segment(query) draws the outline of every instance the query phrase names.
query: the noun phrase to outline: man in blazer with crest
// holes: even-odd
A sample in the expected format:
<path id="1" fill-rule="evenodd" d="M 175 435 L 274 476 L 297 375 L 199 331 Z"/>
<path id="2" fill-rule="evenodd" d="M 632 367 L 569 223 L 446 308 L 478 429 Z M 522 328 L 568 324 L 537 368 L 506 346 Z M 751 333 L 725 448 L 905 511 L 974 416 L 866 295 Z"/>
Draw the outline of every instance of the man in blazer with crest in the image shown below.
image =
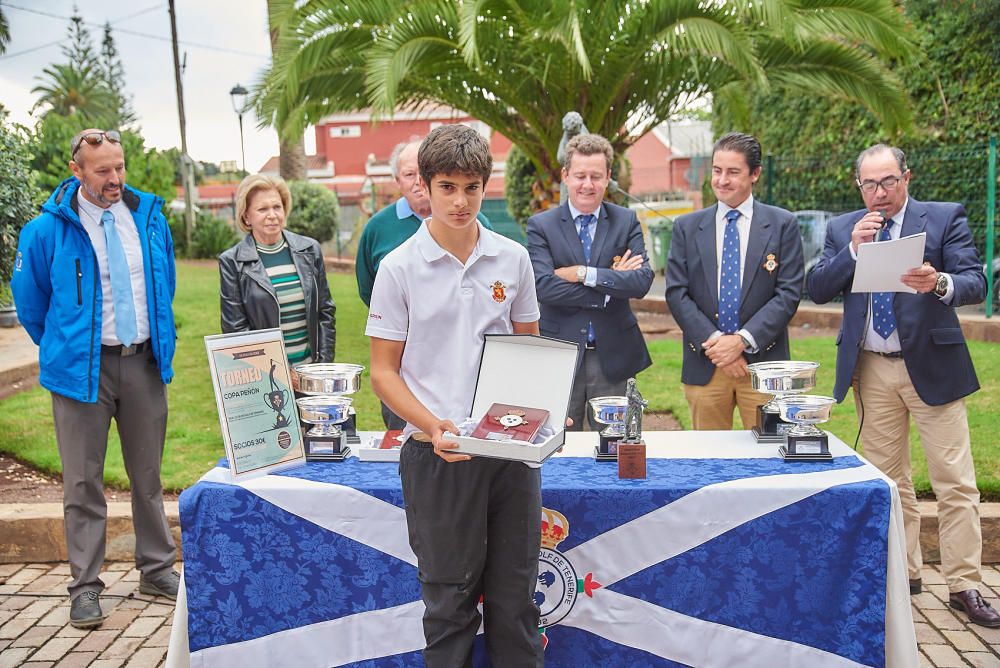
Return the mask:
<path id="1" fill-rule="evenodd" d="M 567 143 L 562 176 L 568 190 L 568 201 L 529 218 L 527 228 L 528 248 L 532 263 L 541 315 L 540 330 L 542 335 L 578 343 L 583 350 L 579 360 L 568 413 L 576 430 L 584 429 L 585 415 L 592 429 L 597 428 L 587 407 L 588 400 L 598 396 L 624 395 L 627 380 L 653 363 L 628 299 L 645 297 L 653 280 L 653 272 L 648 263 L 641 226 L 633 210 L 602 201 L 610 180 L 613 150 L 606 138 L 592 134 L 578 134 Z"/>
<path id="2" fill-rule="evenodd" d="M 860 153 L 855 165 L 856 182 L 866 208 L 839 216 L 828 224 L 824 252 L 808 278 L 809 294 L 818 304 L 843 297 L 843 320 L 838 339 L 835 399 L 841 402 L 852 387 L 861 426 L 859 435 L 867 458 L 897 483 L 903 511 L 911 594 L 921 592 L 920 516 L 911 476 L 909 425 L 911 416 L 920 434 L 931 485 L 937 500 L 942 569 L 949 589 L 951 607 L 965 612 L 974 624 L 1000 628 L 1000 616 L 980 594 L 982 541 L 979 514 L 979 501 L 964 397 L 980 389 L 977 377 L 955 308 L 984 301 L 988 287 L 962 204 L 918 201 L 908 196 L 909 171 L 903 151 L 880 143 Z M 859 244 L 926 233 L 922 266 L 912 268 L 899 278 L 912 292 L 852 292 Z"/>
<path id="3" fill-rule="evenodd" d="M 752 389 L 747 364 L 755 362 L 789 359 L 788 323 L 797 311 L 803 284 L 804 268 L 802 240 L 795 216 L 783 209 L 761 203 L 753 199 L 752 189 L 761 174 L 761 145 L 755 137 L 736 132 L 723 135 L 713 147 L 712 185 L 718 204 L 678 218 L 674 224 L 666 277 L 666 301 L 683 334 L 682 381 L 695 430 L 731 430 L 734 408 L 738 408 L 745 429 L 756 423 L 756 408 L 770 398 Z"/>

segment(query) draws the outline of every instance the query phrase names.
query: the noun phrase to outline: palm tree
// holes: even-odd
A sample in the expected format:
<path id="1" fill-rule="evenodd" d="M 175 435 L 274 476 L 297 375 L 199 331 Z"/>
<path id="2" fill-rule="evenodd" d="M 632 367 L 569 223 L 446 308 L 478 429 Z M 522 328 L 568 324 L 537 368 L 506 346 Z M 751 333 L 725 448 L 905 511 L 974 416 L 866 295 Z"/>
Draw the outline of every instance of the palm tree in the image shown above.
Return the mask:
<path id="1" fill-rule="evenodd" d="M 306 180 L 307 176 L 306 157 L 303 138 L 301 131 L 297 137 L 288 140 L 283 136 L 279 136 L 279 174 L 285 181 L 300 180 Z M 272 8 L 273 0 L 268 0 L 269 28 L 272 58 L 277 46 L 281 25 L 281 16 Z"/>
<path id="2" fill-rule="evenodd" d="M 32 93 L 41 94 L 33 110 L 43 106 L 49 107 L 46 113 L 52 112 L 64 116 L 70 116 L 77 113 L 95 125 L 111 127 L 118 116 L 118 100 L 104 83 L 99 72 L 91 66 L 76 67 L 71 64 L 55 64 L 43 69 L 42 83 L 32 89 Z"/>
<path id="3" fill-rule="evenodd" d="M 0 5 L 0 55 L 4 54 L 6 51 L 11 38 L 9 24 L 8 20 L 3 10 L 2 5 Z"/>
<path id="4" fill-rule="evenodd" d="M 326 114 L 371 108 L 375 117 L 388 117 L 396 110 L 438 103 L 464 110 L 510 138 L 534 164 L 548 186 L 558 178 L 557 152 L 563 115 L 572 109 L 581 113 L 589 130 L 608 137 L 619 153 L 655 125 L 698 98 L 722 92 L 716 104 L 736 104 L 745 90 L 779 85 L 857 101 L 872 110 L 890 133 L 910 123 L 904 91 L 885 61 L 907 57 L 911 49 L 902 17 L 891 0 L 759 0 L 752 2 L 689 0 L 465 0 L 418 0 L 406 4 L 390 0 L 370 0 L 366 2 L 271 0 L 273 11 L 285 17 L 273 65 L 261 80 L 255 98 L 261 117 L 291 138 Z"/>

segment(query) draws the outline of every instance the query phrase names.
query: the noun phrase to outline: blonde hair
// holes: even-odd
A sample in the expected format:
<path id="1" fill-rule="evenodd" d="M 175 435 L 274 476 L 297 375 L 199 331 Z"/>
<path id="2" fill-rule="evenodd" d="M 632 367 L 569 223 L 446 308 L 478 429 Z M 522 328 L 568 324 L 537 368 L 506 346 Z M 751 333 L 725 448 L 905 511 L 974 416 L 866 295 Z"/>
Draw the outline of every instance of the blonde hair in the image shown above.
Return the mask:
<path id="1" fill-rule="evenodd" d="M 238 186 L 236 197 L 236 218 L 239 228 L 246 233 L 250 233 L 251 229 L 244 220 L 249 201 L 255 192 L 259 190 L 273 190 L 277 192 L 282 202 L 286 221 L 290 213 L 292 204 L 290 191 L 286 183 L 282 178 L 259 174 L 246 176 Z"/>

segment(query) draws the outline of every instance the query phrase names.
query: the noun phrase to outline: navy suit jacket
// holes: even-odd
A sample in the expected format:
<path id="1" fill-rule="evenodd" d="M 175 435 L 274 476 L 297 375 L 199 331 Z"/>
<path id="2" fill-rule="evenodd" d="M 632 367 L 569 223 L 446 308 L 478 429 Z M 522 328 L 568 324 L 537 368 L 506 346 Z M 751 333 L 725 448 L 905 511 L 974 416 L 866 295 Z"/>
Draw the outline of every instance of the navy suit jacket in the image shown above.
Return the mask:
<path id="1" fill-rule="evenodd" d="M 788 323 L 797 311 L 802 292 L 804 272 L 803 247 L 797 221 L 790 212 L 755 200 L 742 278 L 739 314 L 740 327 L 752 334 L 759 352 L 744 355 L 749 363 L 789 359 Z M 679 218 L 674 223 L 666 277 L 666 299 L 672 315 L 682 329 L 684 342 L 681 382 L 691 385 L 706 385 L 711 379 L 716 367 L 705 354 L 701 345 L 718 327 L 718 272 L 716 230 L 717 204 Z M 766 266 L 772 258 L 777 266 L 769 272 Z"/>
<path id="2" fill-rule="evenodd" d="M 642 230 L 635 212 L 604 201 L 593 235 L 590 263 L 584 261 L 582 245 L 567 203 L 530 217 L 527 226 L 528 250 L 532 263 L 541 315 L 540 334 L 585 345 L 587 338 L 587 324 L 592 323 L 598 344 L 597 351 L 604 374 L 612 381 L 620 381 L 631 377 L 652 364 L 645 342 L 629 303 L 629 298 L 643 298 L 649 290 L 653 277 L 646 252 Z M 556 268 L 587 264 L 598 269 L 596 287 L 563 280 L 553 273 Z M 619 271 L 611 269 L 616 257 L 623 256 L 626 250 L 644 258 L 643 265 L 637 270 Z"/>
<path id="3" fill-rule="evenodd" d="M 918 396 L 928 405 L 940 405 L 959 399 L 979 389 L 979 383 L 954 307 L 983 302 L 986 294 L 986 281 L 967 221 L 964 206 L 955 203 L 919 202 L 910 197 L 908 201 L 900 234 L 906 236 L 926 232 L 924 259 L 939 271 L 951 275 L 955 291 L 949 306 L 932 293 L 921 294 L 895 293 L 893 303 L 904 363 Z M 867 211 L 859 210 L 834 218 L 828 225 L 823 254 L 808 276 L 809 295 L 817 303 L 825 303 L 839 295 L 844 298 L 843 319 L 837 342 L 837 373 L 834 394 L 838 402 L 843 400 L 852 381 L 868 323 L 869 293 L 851 293 L 856 262 L 852 257 L 849 246 L 853 228 Z"/>

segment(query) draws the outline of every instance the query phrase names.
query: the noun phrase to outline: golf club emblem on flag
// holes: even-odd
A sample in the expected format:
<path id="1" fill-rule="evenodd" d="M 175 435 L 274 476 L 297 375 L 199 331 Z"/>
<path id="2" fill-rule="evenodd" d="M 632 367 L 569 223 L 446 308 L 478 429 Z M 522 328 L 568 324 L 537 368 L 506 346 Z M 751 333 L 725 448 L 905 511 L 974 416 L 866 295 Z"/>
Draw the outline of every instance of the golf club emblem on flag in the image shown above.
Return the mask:
<path id="1" fill-rule="evenodd" d="M 603 586 L 593 579 L 593 573 L 588 573 L 582 578 L 578 578 L 575 568 L 565 555 L 556 550 L 557 545 L 569 536 L 569 523 L 566 517 L 557 511 L 542 507 L 541 546 L 539 557 L 539 572 L 534 599 L 540 610 L 540 630 L 544 647 L 548 641 L 545 631 L 547 627 L 553 626 L 566 617 L 572 609 L 580 592 L 591 598 L 594 590 Z"/>

